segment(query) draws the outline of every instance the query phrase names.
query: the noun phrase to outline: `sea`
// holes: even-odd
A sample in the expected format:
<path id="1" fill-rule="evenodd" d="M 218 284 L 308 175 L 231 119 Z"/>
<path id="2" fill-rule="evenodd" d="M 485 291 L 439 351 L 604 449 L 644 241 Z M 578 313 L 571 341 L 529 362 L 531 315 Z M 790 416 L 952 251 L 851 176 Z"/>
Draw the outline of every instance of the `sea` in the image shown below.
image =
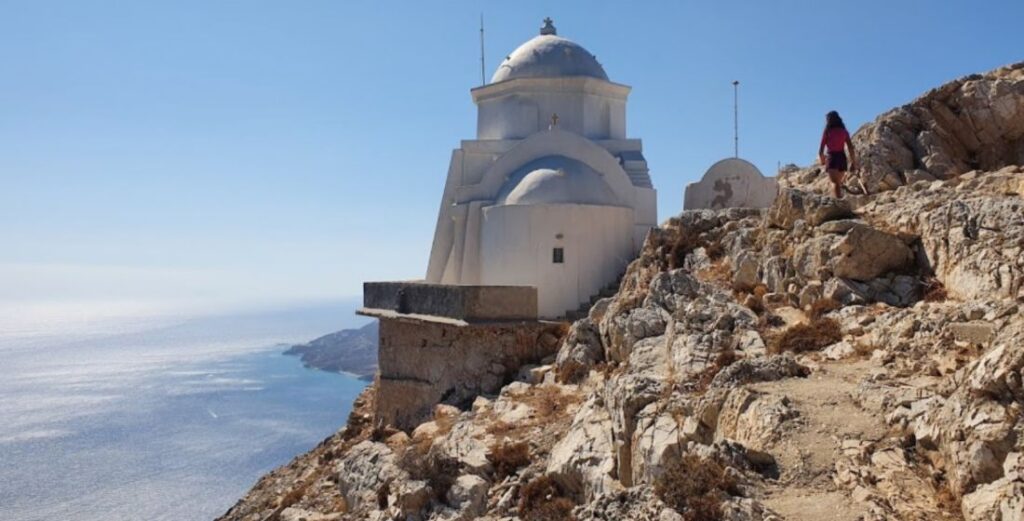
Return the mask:
<path id="1" fill-rule="evenodd" d="M 65 334 L 52 322 L 43 330 L 0 331 L 0 521 L 210 520 L 224 513 L 264 474 L 308 450 L 344 425 L 353 400 L 367 383 L 354 377 L 304 368 L 298 358 L 280 354 L 289 345 L 366 322 L 353 314 L 355 300 L 274 310 L 184 318 L 152 317 L 107 321 L 104 326 Z"/>

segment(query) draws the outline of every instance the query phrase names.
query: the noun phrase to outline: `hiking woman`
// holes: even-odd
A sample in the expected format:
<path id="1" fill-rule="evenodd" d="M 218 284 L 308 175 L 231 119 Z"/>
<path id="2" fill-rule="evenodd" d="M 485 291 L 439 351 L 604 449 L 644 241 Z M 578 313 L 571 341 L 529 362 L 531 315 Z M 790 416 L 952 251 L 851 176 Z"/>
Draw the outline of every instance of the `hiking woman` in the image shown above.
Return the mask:
<path id="1" fill-rule="evenodd" d="M 843 184 L 847 171 L 856 169 L 856 162 L 853 145 L 849 134 L 839 114 L 835 111 L 829 111 L 826 116 L 826 123 L 818 153 L 820 162 L 826 169 L 830 179 L 834 186 L 834 193 L 836 198 L 842 198 Z M 849 162 L 847 158 L 847 149 L 849 153 Z"/>

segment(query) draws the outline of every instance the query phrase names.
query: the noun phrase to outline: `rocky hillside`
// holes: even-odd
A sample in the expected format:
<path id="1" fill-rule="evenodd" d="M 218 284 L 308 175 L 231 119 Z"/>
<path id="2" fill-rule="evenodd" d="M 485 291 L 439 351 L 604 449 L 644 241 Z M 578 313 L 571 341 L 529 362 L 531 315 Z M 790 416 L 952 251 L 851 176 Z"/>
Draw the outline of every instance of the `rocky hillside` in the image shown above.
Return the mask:
<path id="1" fill-rule="evenodd" d="M 378 334 L 378 323 L 374 321 L 358 329 L 347 329 L 319 337 L 305 344 L 294 345 L 283 353 L 287 355 L 299 356 L 304 364 L 308 367 L 331 372 L 344 372 L 353 374 L 365 380 L 372 380 L 377 370 Z"/>
<path id="2" fill-rule="evenodd" d="M 986 73 L 967 76 L 931 90 L 912 102 L 882 114 L 875 121 L 860 128 L 852 137 L 867 187 L 871 193 L 890 190 L 919 181 L 946 180 L 973 170 L 978 172 L 993 171 L 1009 165 L 1024 164 L 1024 61 Z M 783 175 L 781 180 L 784 185 L 812 185 L 824 191 L 828 182 L 817 167 L 792 170 Z"/>
<path id="3" fill-rule="evenodd" d="M 935 136 L 958 129 L 957 143 L 983 143 L 970 170 L 931 170 L 938 148 L 914 148 L 919 141 L 902 141 L 922 162 L 932 178 L 905 179 L 874 195 L 838 201 L 795 174 L 769 210 L 687 211 L 652 232 L 613 297 L 599 301 L 585 318 L 571 325 L 556 356 L 541 367 L 528 367 L 496 396 L 479 397 L 464 407 L 437 406 L 434 419 L 404 433 L 372 421 L 373 386 L 358 399 L 347 426 L 313 450 L 263 478 L 222 520 L 472 519 L 585 520 L 917 520 L 1024 521 L 1024 169 L 1001 152 L 1019 147 L 1019 134 L 986 135 L 983 131 L 1008 112 L 1014 125 L 1024 125 L 1024 80 L 1019 66 L 955 82 L 881 118 L 855 138 L 863 150 L 886 150 L 886 134 L 899 114 L 917 115 L 919 125 L 936 100 L 962 100 L 986 81 L 1000 84 L 969 99 L 1014 99 L 1015 106 L 973 113 L 964 108 L 972 126 L 935 123 Z M 990 147 L 995 160 L 980 159 Z"/>

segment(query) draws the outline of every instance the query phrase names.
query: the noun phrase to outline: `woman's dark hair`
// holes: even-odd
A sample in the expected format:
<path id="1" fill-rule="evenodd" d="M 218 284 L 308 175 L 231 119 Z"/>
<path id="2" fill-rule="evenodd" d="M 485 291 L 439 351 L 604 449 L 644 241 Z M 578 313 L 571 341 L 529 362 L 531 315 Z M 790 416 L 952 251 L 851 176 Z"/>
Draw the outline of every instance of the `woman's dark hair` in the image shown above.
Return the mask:
<path id="1" fill-rule="evenodd" d="M 842 119 L 839 115 L 838 112 L 833 110 L 826 114 L 826 125 L 825 129 L 828 130 L 836 128 L 840 128 L 845 129 L 845 125 Z"/>

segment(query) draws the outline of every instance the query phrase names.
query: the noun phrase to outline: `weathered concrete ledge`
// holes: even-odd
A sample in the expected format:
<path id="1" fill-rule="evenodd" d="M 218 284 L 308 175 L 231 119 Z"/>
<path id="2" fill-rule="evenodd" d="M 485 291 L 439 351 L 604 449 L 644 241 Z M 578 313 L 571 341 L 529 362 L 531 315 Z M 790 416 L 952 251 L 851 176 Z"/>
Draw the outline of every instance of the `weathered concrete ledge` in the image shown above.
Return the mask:
<path id="1" fill-rule="evenodd" d="M 398 282 L 364 282 L 364 304 L 360 314 L 379 317 L 382 312 L 389 311 L 404 315 L 414 315 L 449 318 L 467 322 L 488 322 L 538 320 L 538 301 L 536 288 L 527 286 L 472 286 L 429 284 L 419 281 L 402 281 Z"/>
<path id="2" fill-rule="evenodd" d="M 523 364 L 538 363 L 556 352 L 561 332 L 561 324 L 538 321 L 538 302 L 536 288 L 519 286 L 461 286 L 430 284 L 414 281 L 399 282 L 369 282 L 364 284 L 364 306 L 356 313 L 380 319 L 375 421 L 408 430 L 430 418 L 434 405 L 441 403 L 465 407 L 478 395 L 498 392 L 504 384 L 511 380 Z"/>

